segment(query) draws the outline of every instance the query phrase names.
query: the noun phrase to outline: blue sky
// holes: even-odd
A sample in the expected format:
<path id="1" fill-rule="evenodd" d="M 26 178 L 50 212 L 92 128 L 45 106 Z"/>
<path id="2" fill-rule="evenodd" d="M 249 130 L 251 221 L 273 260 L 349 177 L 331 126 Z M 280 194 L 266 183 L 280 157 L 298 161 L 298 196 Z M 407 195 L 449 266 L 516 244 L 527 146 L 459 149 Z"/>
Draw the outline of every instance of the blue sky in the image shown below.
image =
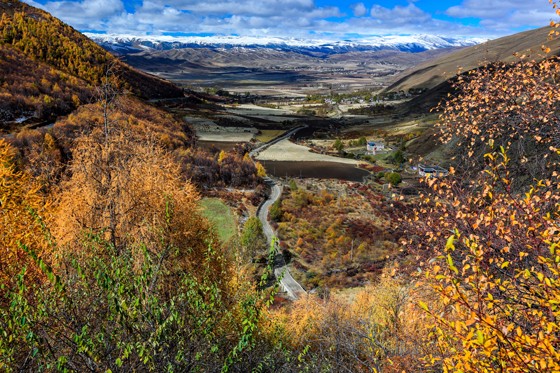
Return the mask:
<path id="1" fill-rule="evenodd" d="M 376 35 L 407 34 L 434 34 L 453 37 L 496 37 L 547 25 L 554 16 L 554 12 L 548 0 L 451 0 L 447 1 L 427 0 L 217 0 L 208 1 L 188 0 L 23 0 L 30 4 L 44 9 L 81 31 L 88 31 L 142 35 L 148 34 L 187 35 L 238 35 L 341 39 L 358 38 Z"/>

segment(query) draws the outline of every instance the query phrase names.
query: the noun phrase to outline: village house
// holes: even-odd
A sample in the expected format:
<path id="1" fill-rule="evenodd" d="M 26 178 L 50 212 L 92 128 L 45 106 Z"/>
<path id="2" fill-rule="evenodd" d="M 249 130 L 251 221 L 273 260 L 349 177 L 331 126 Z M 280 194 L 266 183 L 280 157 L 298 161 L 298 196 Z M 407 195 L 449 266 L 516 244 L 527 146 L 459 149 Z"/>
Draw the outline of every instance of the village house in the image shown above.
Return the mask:
<path id="1" fill-rule="evenodd" d="M 381 151 L 385 151 L 385 147 L 383 143 L 379 141 L 373 142 L 375 141 L 368 141 L 366 145 L 366 153 L 369 154 L 375 155 Z"/>
<path id="2" fill-rule="evenodd" d="M 420 164 L 419 164 L 417 168 L 418 172 L 419 175 L 423 177 L 433 178 L 440 177 L 444 177 L 448 175 L 449 173 L 447 170 L 439 166 L 431 166 Z"/>

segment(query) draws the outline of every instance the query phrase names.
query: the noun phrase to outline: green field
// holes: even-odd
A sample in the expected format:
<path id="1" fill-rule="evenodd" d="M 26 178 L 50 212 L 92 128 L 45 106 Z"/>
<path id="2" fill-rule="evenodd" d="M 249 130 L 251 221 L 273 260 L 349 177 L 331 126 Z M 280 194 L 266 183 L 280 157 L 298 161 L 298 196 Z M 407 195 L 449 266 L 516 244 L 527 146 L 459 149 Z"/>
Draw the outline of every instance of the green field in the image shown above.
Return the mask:
<path id="1" fill-rule="evenodd" d="M 228 242 L 237 232 L 236 220 L 231 208 L 218 198 L 203 198 L 200 202 L 200 204 L 203 209 L 203 214 L 216 228 L 219 237 L 222 242 Z"/>

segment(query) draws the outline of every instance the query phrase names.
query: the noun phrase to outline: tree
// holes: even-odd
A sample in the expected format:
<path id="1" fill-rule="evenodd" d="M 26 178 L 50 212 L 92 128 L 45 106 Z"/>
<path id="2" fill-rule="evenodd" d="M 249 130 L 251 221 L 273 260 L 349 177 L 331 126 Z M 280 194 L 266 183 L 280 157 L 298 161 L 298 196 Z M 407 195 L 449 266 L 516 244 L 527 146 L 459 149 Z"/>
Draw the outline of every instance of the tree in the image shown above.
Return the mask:
<path id="1" fill-rule="evenodd" d="M 282 210 L 282 206 L 281 201 L 279 198 L 277 201 L 272 204 L 269 210 L 269 216 L 272 221 L 279 222 L 282 218 L 283 213 Z"/>
<path id="2" fill-rule="evenodd" d="M 560 67 L 556 58 L 539 62 L 523 60 L 513 65 L 491 65 L 470 74 L 459 82 L 460 93 L 446 103 L 440 119 L 443 140 L 455 144 L 457 169 L 452 168 L 450 178 L 425 180 L 430 191 L 417 207 L 409 225 L 412 234 L 408 241 L 408 250 L 417 254 L 417 261 L 426 261 L 426 283 L 432 287 L 445 308 L 434 308 L 432 301 L 425 300 L 419 304 L 432 318 L 432 351 L 427 357 L 428 363 L 445 372 L 462 371 L 554 372 L 560 369 L 560 310 L 557 305 L 560 294 L 560 264 L 558 225 L 560 214 L 560 195 L 558 191 L 559 141 L 557 106 L 560 98 L 555 80 Z"/>
<path id="3" fill-rule="evenodd" d="M 297 183 L 296 183 L 294 179 L 291 179 L 289 182 L 289 187 L 291 191 L 297 191 L 298 189 Z"/>
<path id="4" fill-rule="evenodd" d="M 560 195 L 557 190 L 558 179 L 537 181 L 524 195 L 508 192 L 513 180 L 508 168 L 509 158 L 502 149 L 487 154 L 489 165 L 472 190 L 466 190 L 457 183 L 443 180 L 433 182 L 435 204 L 421 205 L 425 212 L 419 216 L 427 226 L 425 246 L 438 247 L 438 256 L 427 272 L 427 277 L 444 304 L 449 306 L 446 312 L 435 311 L 425 303 L 420 304 L 434 319 L 434 351 L 441 352 L 430 354 L 429 359 L 433 364 L 443 366 L 444 371 L 495 371 L 506 370 L 510 372 L 553 371 L 560 369 L 560 310 L 556 304 L 560 296 L 560 260 L 558 226 Z M 451 235 L 446 232 L 455 229 Z"/>
<path id="5" fill-rule="evenodd" d="M 129 128 L 127 122 L 110 120 L 109 130 L 103 124 L 75 140 L 72 163 L 68 166 L 72 176 L 62 184 L 60 197 L 56 209 L 56 219 L 52 230 L 62 250 L 75 251 L 85 234 L 98 235 L 111 244 L 119 255 L 142 255 L 136 250 L 143 244 L 147 244 L 147 250 L 160 258 L 163 272 L 186 271 L 198 273 L 198 261 L 208 260 L 216 265 L 214 272 L 215 277 L 227 276 L 228 268 L 220 261 L 213 257 L 206 259 L 208 245 L 217 239 L 210 232 L 210 225 L 198 212 L 198 193 L 193 185 L 185 181 L 180 168 L 171 154 L 154 142 Z"/>
<path id="6" fill-rule="evenodd" d="M 240 242 L 244 249 L 245 253 L 245 257 L 249 258 L 253 258 L 260 252 L 266 249 L 267 245 L 267 241 L 266 237 L 263 232 L 262 224 L 258 217 L 250 217 L 244 224 Z"/>
<path id="7" fill-rule="evenodd" d="M 256 170 L 257 176 L 262 178 L 266 177 L 266 170 L 263 165 L 259 162 L 256 162 Z"/>
<path id="8" fill-rule="evenodd" d="M 36 282 L 43 278 L 40 271 L 23 247 L 33 248 L 37 257 L 46 262 L 50 261 L 50 249 L 47 241 L 48 233 L 43 231 L 39 216 L 47 213 L 48 205 L 40 193 L 40 184 L 26 173 L 17 170 L 15 163 L 15 151 L 4 139 L 0 139 L 0 193 L 0 245 L 2 252 L 0 259 L 0 282 L 5 288 L 0 289 L 0 306 L 9 300 L 5 297 L 7 289 L 11 289 L 14 284 L 15 276 L 21 272 L 23 268 L 27 267 L 26 274 L 26 281 Z"/>
<path id="9" fill-rule="evenodd" d="M 396 372 L 423 372 L 422 358 L 428 350 L 424 344 L 429 332 L 425 324 L 424 315 L 415 305 L 421 293 L 414 285 L 405 283 L 403 279 L 389 275 L 389 271 L 384 271 L 379 283 L 367 286 L 356 294 L 355 301 L 350 304 L 334 300 L 321 299 L 311 296 L 296 301 L 289 309 L 283 308 L 271 314 L 282 325 L 289 329 L 292 349 L 306 352 L 304 356 L 311 366 L 315 365 L 317 371 Z"/>
<path id="10" fill-rule="evenodd" d="M 336 150 L 340 153 L 342 153 L 343 149 L 344 149 L 344 145 L 342 141 L 338 138 L 337 138 L 333 144 L 333 148 Z"/>
<path id="11" fill-rule="evenodd" d="M 395 151 L 391 156 L 391 162 L 397 165 L 402 165 L 406 160 L 405 156 L 403 151 L 399 149 L 400 150 Z"/>
<path id="12" fill-rule="evenodd" d="M 396 186 L 402 182 L 402 177 L 399 173 L 395 172 L 385 173 L 384 176 L 385 180 L 391 184 L 391 185 Z"/>
<path id="13" fill-rule="evenodd" d="M 448 143 L 453 139 L 456 152 L 456 166 L 460 172 L 472 171 L 476 174 L 484 165 L 484 154 L 488 152 L 487 142 L 492 140 L 496 146 L 502 146 L 508 149 L 508 155 L 512 160 L 509 165 L 510 171 L 515 173 L 520 178 L 514 181 L 514 188 L 526 180 L 525 174 L 535 179 L 545 174 L 549 158 L 555 156 L 549 152 L 549 146 L 560 147 L 558 119 L 556 109 L 560 101 L 560 94 L 556 82 L 556 78 L 560 72 L 560 63 L 556 57 L 539 62 L 523 59 L 508 65 L 499 63 L 486 66 L 459 77 L 457 84 L 458 94 L 440 105 L 441 115 L 438 123 L 441 139 Z"/>
<path id="14" fill-rule="evenodd" d="M 222 164 L 227 157 L 227 153 L 223 150 L 221 150 L 218 157 L 218 163 L 221 164 Z"/>

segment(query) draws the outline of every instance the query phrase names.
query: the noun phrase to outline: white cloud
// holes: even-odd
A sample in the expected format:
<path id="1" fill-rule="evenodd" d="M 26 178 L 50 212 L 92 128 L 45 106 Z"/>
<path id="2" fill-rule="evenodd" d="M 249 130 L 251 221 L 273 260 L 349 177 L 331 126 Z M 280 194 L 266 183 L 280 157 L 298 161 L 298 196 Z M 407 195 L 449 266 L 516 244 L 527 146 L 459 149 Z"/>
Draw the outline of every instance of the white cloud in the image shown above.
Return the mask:
<path id="1" fill-rule="evenodd" d="M 221 16 L 226 15 L 255 16 L 272 16 L 285 13 L 306 12 L 314 10 L 315 6 L 313 0 L 229 0 L 215 1 L 171 0 L 153 0 L 154 3 L 171 7 L 204 16 L 209 15 Z"/>
<path id="2" fill-rule="evenodd" d="M 441 12 L 458 19 L 469 17 L 481 18 L 479 27 L 465 26 L 458 21 L 439 21 L 420 7 L 422 3 L 415 0 L 408 0 L 407 5 L 388 7 L 373 3 L 370 7 L 359 0 L 344 9 L 334 6 L 318 6 L 315 0 L 216 0 L 212 1 L 190 0 L 144 0 L 130 13 L 125 10 L 122 0 L 24 0 L 33 5 L 43 8 L 80 30 L 94 30 L 118 33 L 154 34 L 175 32 L 253 35 L 263 34 L 280 36 L 313 37 L 327 36 L 344 38 L 348 35 L 360 35 L 364 36 L 397 33 L 431 33 L 452 36 L 489 36 L 511 33 L 514 28 L 521 24 L 540 25 L 547 22 L 554 13 L 546 0 L 464 0 L 460 5 L 447 8 L 442 4 Z M 40 6 L 39 1 L 47 3 Z"/>
<path id="3" fill-rule="evenodd" d="M 106 27 L 106 22 L 111 18 L 115 16 L 120 15 L 124 12 L 124 6 L 121 0 L 83 0 L 78 2 L 72 1 L 49 1 L 42 5 L 34 1 L 26 1 L 32 5 L 41 8 L 77 28 L 84 29 L 94 29 Z"/>
<path id="4" fill-rule="evenodd" d="M 488 28 L 507 29 L 511 29 L 524 26 L 538 27 L 547 25 L 551 19 L 555 18 L 553 8 L 547 1 L 541 0 L 511 0 L 507 1 L 501 0 L 465 0 L 459 5 L 448 8 L 445 12 L 449 16 L 457 18 L 464 18 L 471 17 L 480 19 L 480 24 Z"/>
<path id="5" fill-rule="evenodd" d="M 379 5 L 374 5 L 370 11 L 371 17 L 385 23 L 393 25 L 398 24 L 407 24 L 422 23 L 432 21 L 432 17 L 412 3 L 410 3 L 406 6 L 396 6 L 392 9 L 383 7 Z"/>
<path id="6" fill-rule="evenodd" d="M 367 9 L 363 3 L 355 3 L 357 4 L 353 4 L 349 7 L 352 9 L 354 16 L 359 17 L 366 15 L 367 11 Z"/>
<path id="7" fill-rule="evenodd" d="M 337 7 L 315 7 L 313 0 L 226 0 L 211 3 L 187 0 L 152 0 L 144 2 L 134 15 L 151 14 L 160 14 L 163 9 L 175 9 L 177 16 L 183 20 L 165 19 L 158 19 L 154 32 L 191 32 L 256 35 L 260 33 L 268 34 L 301 36 L 314 28 L 319 20 L 326 18 L 343 16 Z M 180 31 L 177 27 L 177 23 L 183 24 Z"/>

